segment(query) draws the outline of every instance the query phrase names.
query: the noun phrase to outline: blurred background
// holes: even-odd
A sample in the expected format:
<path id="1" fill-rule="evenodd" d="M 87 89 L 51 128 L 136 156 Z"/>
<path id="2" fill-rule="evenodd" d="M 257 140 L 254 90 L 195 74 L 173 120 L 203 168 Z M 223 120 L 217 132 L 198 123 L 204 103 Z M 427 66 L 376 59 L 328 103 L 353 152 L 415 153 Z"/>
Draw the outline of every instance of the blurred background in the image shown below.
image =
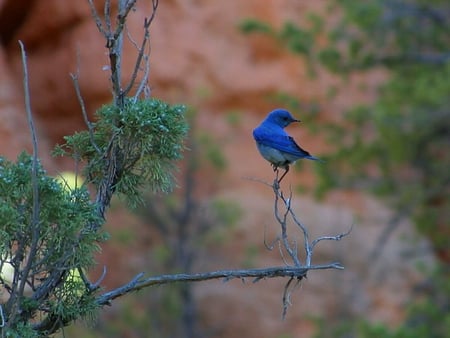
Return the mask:
<path id="1" fill-rule="evenodd" d="M 90 274 L 94 281 L 106 267 L 105 290 L 122 285 L 143 270 L 149 275 L 182 272 L 192 273 L 224 269 L 253 268 L 283 265 L 279 250 L 267 251 L 263 242 L 275 239 L 279 230 L 273 215 L 273 191 L 260 181 L 272 183 L 274 171 L 258 154 L 251 133 L 269 111 L 280 106 L 287 109 L 304 122 L 288 130 L 305 149 L 327 161 L 323 164 L 308 162 L 298 163 L 283 181 L 283 189 L 293 191 L 292 206 L 313 237 L 343 233 L 353 225 L 353 232 L 340 242 L 325 242 L 317 247 L 312 263 L 342 262 L 346 270 L 312 271 L 293 294 L 285 321 L 281 320 L 284 280 L 210 282 L 149 288 L 114 301 L 111 306 L 103 309 L 95 320 L 64 329 L 64 336 L 99 337 L 446 337 L 450 331 L 449 300 L 450 220 L 450 3 L 438 0 L 371 0 L 358 2 L 343 0 L 243 0 L 237 1 L 161 0 L 151 29 L 150 94 L 172 104 L 181 103 L 189 106 L 190 133 L 184 158 L 179 164 L 176 190 L 166 195 L 146 194 L 146 204 L 131 212 L 120 199 L 114 200 L 107 217 L 106 229 L 112 236 L 98 255 L 98 269 Z M 97 108 L 111 100 L 106 44 L 92 19 L 87 1 L 33 0 L 0 0 L 0 155 L 12 160 L 24 149 L 31 151 L 30 135 L 25 114 L 19 39 L 24 42 L 28 56 L 31 97 L 42 162 L 51 175 L 76 169 L 72 160 L 51 157 L 52 148 L 66 136 L 85 127 L 70 75 L 79 70 L 80 89 L 92 119 Z M 144 19 L 152 13 L 149 2 L 139 1 L 127 24 L 127 36 L 139 41 Z M 130 78 L 137 52 L 129 39 L 124 44 L 123 78 Z M 101 11 L 103 1 L 94 1 Z M 300 242 L 302 237 L 293 233 L 294 239 Z"/>

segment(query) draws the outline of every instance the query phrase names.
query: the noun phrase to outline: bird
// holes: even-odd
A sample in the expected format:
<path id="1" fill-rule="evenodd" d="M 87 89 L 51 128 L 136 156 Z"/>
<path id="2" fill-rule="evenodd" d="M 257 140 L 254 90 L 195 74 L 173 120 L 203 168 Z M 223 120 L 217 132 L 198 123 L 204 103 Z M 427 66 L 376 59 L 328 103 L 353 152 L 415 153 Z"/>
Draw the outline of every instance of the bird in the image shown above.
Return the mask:
<path id="1" fill-rule="evenodd" d="M 259 151 L 263 158 L 270 162 L 274 171 L 278 172 L 278 168 L 283 168 L 285 171 L 278 181 L 279 184 L 289 170 L 289 166 L 300 159 L 306 159 L 323 162 L 322 160 L 312 155 L 307 151 L 301 148 L 292 137 L 283 129 L 292 123 L 300 123 L 301 121 L 294 118 L 288 110 L 282 109 L 276 109 L 271 111 L 258 127 L 253 130 L 253 136 Z"/>

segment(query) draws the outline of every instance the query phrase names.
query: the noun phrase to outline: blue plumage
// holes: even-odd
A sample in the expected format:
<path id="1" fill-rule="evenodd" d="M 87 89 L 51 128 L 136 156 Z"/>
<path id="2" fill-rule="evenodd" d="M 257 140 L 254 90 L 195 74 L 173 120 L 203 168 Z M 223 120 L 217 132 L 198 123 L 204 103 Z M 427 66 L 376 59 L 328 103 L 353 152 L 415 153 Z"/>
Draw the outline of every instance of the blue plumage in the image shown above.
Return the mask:
<path id="1" fill-rule="evenodd" d="M 311 160 L 320 160 L 320 159 L 312 155 L 307 151 L 301 148 L 292 137 L 287 134 L 284 128 L 290 124 L 296 122 L 300 122 L 300 120 L 295 119 L 287 110 L 281 109 L 276 109 L 269 114 L 258 127 L 253 130 L 253 136 L 256 142 L 257 148 L 263 157 L 272 164 L 275 171 L 280 167 L 286 170 L 285 172 L 279 180 L 279 183 L 289 170 L 289 165 L 300 159 L 305 158 Z"/>

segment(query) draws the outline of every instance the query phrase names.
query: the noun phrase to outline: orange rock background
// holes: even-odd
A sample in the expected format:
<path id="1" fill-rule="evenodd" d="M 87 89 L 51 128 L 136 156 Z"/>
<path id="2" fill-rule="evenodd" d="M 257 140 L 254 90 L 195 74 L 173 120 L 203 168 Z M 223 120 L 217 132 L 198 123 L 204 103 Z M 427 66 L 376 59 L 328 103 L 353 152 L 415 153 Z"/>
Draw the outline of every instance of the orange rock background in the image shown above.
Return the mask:
<path id="1" fill-rule="evenodd" d="M 257 256 L 253 264 L 258 267 L 284 264 L 277 250 L 267 251 L 264 247 L 264 231 L 275 237 L 277 224 L 273 218 L 273 196 L 269 188 L 249 178 L 271 181 L 274 177 L 270 167 L 257 152 L 250 133 L 266 113 L 279 105 L 270 99 L 272 93 L 283 91 L 306 103 L 319 101 L 321 110 L 317 120 L 339 120 L 344 109 L 358 102 L 369 102 L 376 97 L 376 88 L 386 76 L 382 70 L 352 77 L 335 98 L 329 99 L 326 94 L 330 85 L 341 82 L 322 71 L 314 81 L 308 77 L 306 68 L 299 58 L 277 48 L 274 42 L 262 36 L 244 36 L 237 27 L 244 18 L 255 17 L 279 27 L 287 19 L 299 22 L 307 11 L 323 11 L 324 2 L 285 0 L 206 1 L 198 0 L 162 0 L 151 28 L 151 64 L 150 83 L 153 95 L 171 103 L 184 103 L 198 110 L 198 129 L 209 131 L 221 144 L 228 166 L 214 195 L 236 201 L 243 207 L 243 215 L 226 242 L 202 259 L 195 268 L 200 271 L 243 267 L 247 248 L 256 248 Z M 387 243 L 378 259 L 371 262 L 370 253 L 393 213 L 363 192 L 333 192 L 325 201 L 317 202 L 307 194 L 294 194 L 294 208 L 313 236 L 338 234 L 355 225 L 352 234 L 340 242 L 325 243 L 316 249 L 314 263 L 323 263 L 339 260 L 346 270 L 312 272 L 300 288 L 292 294 L 292 304 L 285 321 L 281 320 L 281 298 L 285 281 L 270 280 L 244 284 L 239 281 L 198 283 L 194 292 L 200 305 L 201 321 L 205 329 L 218 330 L 220 337 L 278 337 L 282 335 L 297 337 L 311 337 L 316 329 L 310 319 L 316 317 L 337 321 L 343 315 L 364 313 L 366 318 L 394 325 L 400 323 L 404 315 L 403 306 L 412 293 L 412 287 L 422 279 L 415 266 L 418 261 L 433 262 L 425 240 L 418 237 L 410 223 L 404 221 Z M 30 150 L 30 138 L 24 106 L 21 59 L 17 39 L 23 40 L 27 51 L 32 106 L 38 133 L 40 155 L 50 174 L 75 168 L 70 160 L 52 158 L 49 154 L 55 143 L 62 142 L 62 136 L 85 128 L 80 109 L 69 74 L 79 69 L 81 91 L 89 113 L 111 99 L 105 42 L 94 24 L 86 1 L 36 0 L 32 1 L 0 0 L 0 154 L 13 160 L 22 149 Z M 151 236 L 142 221 L 114 204 L 106 227 L 113 237 L 99 256 L 100 266 L 107 265 L 108 273 L 104 283 L 108 289 L 127 282 L 137 273 L 145 270 Z M 309 134 L 304 127 L 288 129 L 305 148 L 317 155 L 327 147 L 321 134 Z M 140 37 L 144 17 L 149 15 L 151 9 L 139 1 L 128 23 L 131 36 Z M 283 184 L 313 186 L 312 163 L 307 162 L 301 172 L 293 170 Z M 123 70 L 124 81 L 129 77 L 134 64 L 135 51 L 131 44 L 125 43 Z M 122 303 L 119 299 L 100 317 L 105 327 Z M 135 234 L 126 246 L 114 239 L 114 235 L 125 229 Z M 237 125 L 226 122 L 229 113 L 237 114 L 239 121 Z M 207 187 L 216 177 L 202 177 L 201 184 Z M 122 336 L 135 337 L 131 327 Z M 425 252 L 419 258 L 414 251 Z M 153 292 L 150 288 L 140 294 Z"/>

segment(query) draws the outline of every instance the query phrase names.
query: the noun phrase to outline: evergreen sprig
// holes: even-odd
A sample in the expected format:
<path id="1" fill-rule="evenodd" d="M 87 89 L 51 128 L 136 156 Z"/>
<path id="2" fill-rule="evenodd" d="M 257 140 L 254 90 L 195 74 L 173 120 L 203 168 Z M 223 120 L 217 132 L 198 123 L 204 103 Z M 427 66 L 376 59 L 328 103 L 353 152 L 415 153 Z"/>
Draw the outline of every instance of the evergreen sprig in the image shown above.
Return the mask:
<path id="1" fill-rule="evenodd" d="M 98 249 L 98 242 L 103 240 L 104 235 L 98 231 L 89 231 L 88 224 L 104 222 L 98 216 L 95 206 L 90 200 L 89 194 L 85 186 L 68 191 L 64 185 L 48 175 L 39 163 L 35 181 L 32 178 L 33 157 L 22 152 L 15 163 L 0 157 L 0 238 L 0 284 L 11 296 L 4 309 L 7 313 L 16 309 L 21 316 L 35 317 L 38 313 L 41 317 L 54 317 L 61 318 L 60 314 L 86 314 L 93 311 L 96 306 L 93 301 L 79 301 L 81 295 L 90 293 L 82 281 L 71 283 L 68 288 L 65 283 L 71 272 L 80 269 L 87 269 L 95 264 L 93 255 Z M 46 287 L 46 280 L 54 270 L 67 271 L 56 287 L 40 291 Z M 39 206 L 38 219 L 33 219 L 33 181 L 38 185 Z M 22 336 L 24 328 L 10 327 Z M 20 295 L 20 284 L 26 280 L 24 292 Z M 33 246 L 33 241 L 37 241 L 37 245 Z M 38 298 L 37 294 L 46 294 Z"/>
<path id="2" fill-rule="evenodd" d="M 70 155 L 86 162 L 84 173 L 90 183 L 99 186 L 106 170 L 111 163 L 106 161 L 114 160 L 115 179 L 114 186 L 115 191 L 124 195 L 132 205 L 140 200 L 140 188 L 147 185 L 154 191 L 168 192 L 173 186 L 174 161 L 182 157 L 183 143 L 188 129 L 184 114 L 186 108 L 181 105 L 170 105 L 160 100 L 152 98 L 140 100 L 126 99 L 123 110 L 113 104 L 104 105 L 96 113 L 97 120 L 90 131 L 84 131 L 65 137 L 66 143 L 56 149 L 56 153 L 62 155 Z"/>

